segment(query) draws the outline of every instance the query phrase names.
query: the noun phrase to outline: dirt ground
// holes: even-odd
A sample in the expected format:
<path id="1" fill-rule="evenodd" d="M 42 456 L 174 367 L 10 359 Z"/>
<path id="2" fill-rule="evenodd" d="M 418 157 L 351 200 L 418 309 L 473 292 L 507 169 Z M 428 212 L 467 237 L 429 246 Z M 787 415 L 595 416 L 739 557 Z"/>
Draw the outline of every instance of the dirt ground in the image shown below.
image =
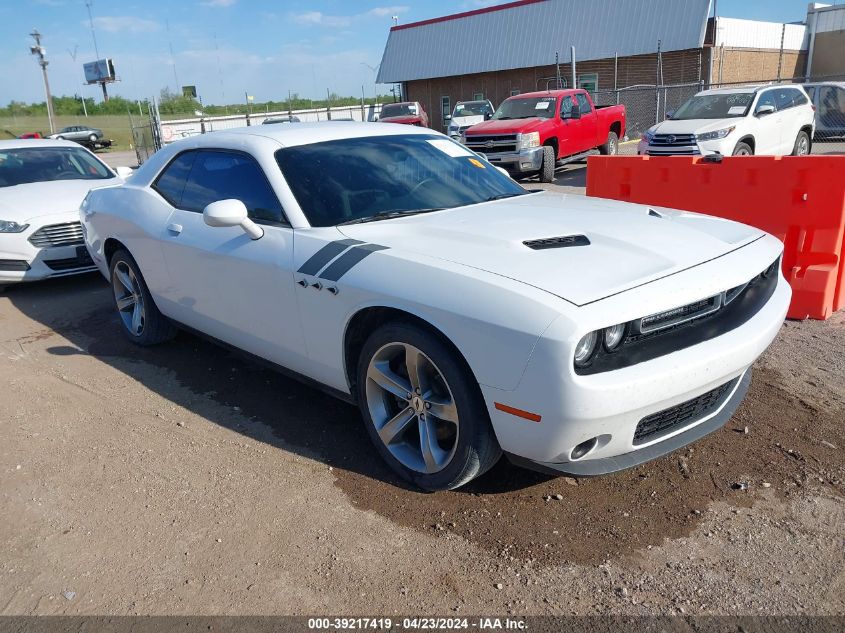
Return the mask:
<path id="1" fill-rule="evenodd" d="M 503 463 L 469 487 L 452 493 L 424 494 L 406 488 L 381 465 L 353 408 L 185 333 L 166 346 L 139 350 L 122 338 L 106 282 L 96 274 L 6 289 L 0 303 L 0 614 L 509 614 L 845 614 L 845 313 L 825 322 L 787 322 L 775 344 L 757 364 L 750 396 L 726 427 L 685 450 L 627 472 L 595 479 L 548 478 Z"/>

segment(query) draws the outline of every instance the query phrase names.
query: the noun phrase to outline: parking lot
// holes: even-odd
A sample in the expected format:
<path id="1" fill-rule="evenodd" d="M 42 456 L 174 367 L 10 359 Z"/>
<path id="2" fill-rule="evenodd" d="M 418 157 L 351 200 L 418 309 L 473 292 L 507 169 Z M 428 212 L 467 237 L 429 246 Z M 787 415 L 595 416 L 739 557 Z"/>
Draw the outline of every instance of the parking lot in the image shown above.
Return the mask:
<path id="1" fill-rule="evenodd" d="M 5 388 L 0 403 L 0 514 L 2 613 L 89 614 L 439 613 L 648 614 L 834 614 L 845 610 L 845 550 L 841 527 L 845 518 L 845 316 L 840 312 L 828 321 L 787 322 L 776 341 L 756 365 L 750 395 L 726 427 L 683 450 L 633 470 L 594 479 L 552 478 L 516 468 L 504 461 L 479 480 L 455 492 L 424 494 L 406 487 L 377 460 L 356 409 L 184 332 L 171 344 L 141 350 L 123 338 L 106 281 L 94 274 L 8 288 L 0 297 L 0 379 Z M 584 165 L 563 168 L 551 188 L 582 193 Z M 123 155 L 103 154 L 112 164 L 127 164 Z"/>

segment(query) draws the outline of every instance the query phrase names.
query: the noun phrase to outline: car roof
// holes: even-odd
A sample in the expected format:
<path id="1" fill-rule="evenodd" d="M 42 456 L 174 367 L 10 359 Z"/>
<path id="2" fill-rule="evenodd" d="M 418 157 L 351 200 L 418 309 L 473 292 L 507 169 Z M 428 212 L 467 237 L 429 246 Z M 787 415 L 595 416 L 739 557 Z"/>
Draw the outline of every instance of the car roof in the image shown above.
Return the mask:
<path id="1" fill-rule="evenodd" d="M 809 82 L 801 85 L 805 87 L 828 86 L 832 86 L 836 87 L 845 88 L 845 82 L 831 81 L 823 81 L 819 82 Z"/>
<path id="2" fill-rule="evenodd" d="M 0 140 L 0 150 L 9 149 L 32 148 L 67 147 L 81 148 L 82 146 L 71 141 L 51 139 L 44 138 L 42 139 L 18 139 Z"/>
<path id="3" fill-rule="evenodd" d="M 172 143 L 174 145 L 188 141 L 202 147 L 214 147 L 221 140 L 231 140 L 235 137 L 251 136 L 274 140 L 283 146 L 293 146 L 353 138 L 415 134 L 420 135 L 442 135 L 428 128 L 388 123 L 362 123 L 346 121 L 302 122 L 294 126 L 251 126 L 224 130 L 191 137 Z"/>
<path id="4" fill-rule="evenodd" d="M 573 95 L 577 89 L 559 89 L 561 90 L 540 91 L 521 93 L 508 98 L 532 98 L 553 97 Z M 579 91 L 583 92 L 580 88 Z"/>
<path id="5" fill-rule="evenodd" d="M 761 90 L 769 88 L 792 88 L 801 90 L 802 85 L 798 84 L 750 84 L 748 85 L 727 87 L 710 89 L 698 92 L 697 95 L 739 94 L 744 93 L 755 93 Z"/>

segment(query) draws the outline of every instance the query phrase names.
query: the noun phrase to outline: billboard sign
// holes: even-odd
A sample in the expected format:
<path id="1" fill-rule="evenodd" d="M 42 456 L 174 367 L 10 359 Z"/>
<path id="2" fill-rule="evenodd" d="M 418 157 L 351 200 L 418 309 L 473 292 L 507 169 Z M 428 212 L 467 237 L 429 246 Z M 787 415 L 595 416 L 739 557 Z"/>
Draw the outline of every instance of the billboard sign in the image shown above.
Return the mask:
<path id="1" fill-rule="evenodd" d="M 112 59 L 102 59 L 96 61 L 83 64 L 83 68 L 85 76 L 86 82 L 90 84 L 102 82 L 111 82 L 116 80 L 116 76 Z"/>
<path id="2" fill-rule="evenodd" d="M 196 99 L 197 97 L 197 91 L 195 85 L 187 85 L 182 87 L 182 91 L 183 97 L 193 98 Z"/>

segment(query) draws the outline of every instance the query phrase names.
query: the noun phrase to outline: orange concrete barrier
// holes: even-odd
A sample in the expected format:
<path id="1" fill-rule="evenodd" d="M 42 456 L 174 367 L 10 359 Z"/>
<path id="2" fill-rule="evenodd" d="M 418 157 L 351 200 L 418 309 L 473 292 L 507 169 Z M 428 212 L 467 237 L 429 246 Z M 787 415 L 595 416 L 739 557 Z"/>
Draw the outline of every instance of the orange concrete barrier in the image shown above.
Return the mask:
<path id="1" fill-rule="evenodd" d="M 845 307 L 845 260 L 843 248 L 845 229 L 845 156 L 765 157 L 724 157 L 720 163 L 705 162 L 699 157 L 590 156 L 588 160 L 587 195 L 699 212 L 742 222 L 767 231 L 784 241 L 783 273 L 794 291 L 788 317 L 798 319 L 827 319 L 832 312 Z"/>

